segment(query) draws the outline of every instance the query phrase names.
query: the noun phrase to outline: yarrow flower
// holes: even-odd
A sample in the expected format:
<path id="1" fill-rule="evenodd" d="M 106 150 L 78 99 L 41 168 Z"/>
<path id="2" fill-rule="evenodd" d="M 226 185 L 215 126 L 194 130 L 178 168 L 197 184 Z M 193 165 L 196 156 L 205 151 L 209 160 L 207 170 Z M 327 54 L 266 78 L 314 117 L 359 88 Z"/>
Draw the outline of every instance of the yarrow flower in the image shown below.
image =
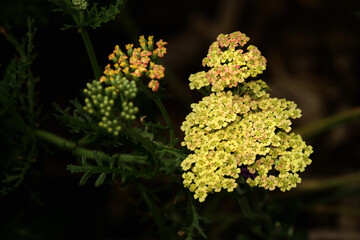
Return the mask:
<path id="1" fill-rule="evenodd" d="M 149 36 L 147 41 L 144 36 L 140 36 L 139 41 L 140 47 L 134 48 L 134 44 L 128 44 L 124 47 L 127 49 L 126 53 L 121 50 L 117 44 L 114 50 L 109 56 L 109 58 L 113 63 L 114 68 L 112 68 L 110 64 L 106 66 L 104 73 L 105 75 L 101 77 L 100 81 L 103 82 L 108 81 L 112 81 L 116 75 L 120 75 L 132 80 L 137 81 L 144 79 L 149 79 L 149 81 L 146 85 L 155 92 L 158 91 L 161 79 L 164 78 L 164 73 L 165 69 L 162 65 L 156 64 L 156 60 L 163 57 L 166 52 L 166 48 L 164 47 L 167 43 L 160 39 L 156 44 L 157 47 L 154 50 L 153 36 Z M 158 87 L 154 87 L 154 83 L 158 86 Z"/>
<path id="2" fill-rule="evenodd" d="M 161 40 L 156 43 L 157 48 L 153 50 L 153 37 L 150 35 L 146 41 L 145 36 L 140 36 L 139 41 L 140 47 L 134 48 L 134 44 L 128 44 L 125 46 L 126 54 L 116 45 L 114 51 L 108 56 L 109 60 L 113 62 L 113 67 L 109 64 L 105 67 L 103 76 L 101 76 L 99 81 L 94 81 L 88 84 L 84 90 L 85 98 L 85 103 L 84 110 L 91 114 L 96 116 L 99 120 L 98 126 L 105 129 L 110 133 L 116 136 L 121 130 L 121 125 L 126 122 L 134 120 L 139 109 L 134 104 L 133 100 L 136 96 L 138 89 L 137 84 L 143 84 L 139 81 L 150 79 L 147 84 L 150 89 L 154 92 L 158 91 L 160 84 L 159 80 L 163 78 L 165 69 L 163 66 L 155 63 L 159 57 L 163 57 L 166 52 L 165 43 Z"/>
<path id="3" fill-rule="evenodd" d="M 261 74 L 266 67 L 266 60 L 256 46 L 250 45 L 246 48 L 247 52 L 243 48 L 249 39 L 246 35 L 238 31 L 230 34 L 220 34 L 215 42 L 211 44 L 206 58 L 204 58 L 202 62 L 204 67 L 209 67 L 209 71 L 202 71 L 195 74 L 191 74 L 189 79 L 190 81 L 190 89 L 199 89 L 203 87 L 211 85 L 211 91 L 222 91 L 226 88 L 232 88 L 238 86 L 239 83 L 243 83 L 248 77 L 255 77 L 259 74 Z"/>
<path id="4" fill-rule="evenodd" d="M 191 105 L 192 111 L 186 118 L 180 129 L 186 133 L 182 145 L 193 151 L 181 164 L 183 171 L 183 185 L 194 193 L 194 198 L 203 202 L 209 193 L 218 192 L 222 189 L 233 191 L 237 186 L 237 179 L 242 176 L 250 186 L 256 186 L 271 190 L 278 188 L 282 191 L 290 190 L 302 181 L 298 173 L 304 171 L 306 166 L 311 163 L 309 156 L 312 152 L 312 147 L 305 144 L 300 135 L 289 133 L 291 129 L 291 120 L 301 117 L 301 111 L 294 102 L 276 98 L 271 98 L 268 92 L 269 88 L 265 82 L 261 80 L 241 81 L 234 87 L 227 91 L 219 91 L 218 87 L 215 92 L 205 97 L 199 102 Z M 217 42 L 209 48 L 226 47 L 234 50 L 239 46 L 243 46 L 249 39 L 243 34 L 238 32 L 228 35 L 220 35 Z M 227 64 L 226 60 L 222 62 L 215 58 L 207 58 L 206 63 L 219 64 L 219 70 L 222 64 Z M 255 68 L 264 70 L 264 59 L 251 66 L 253 73 Z M 237 76 L 233 76 L 231 81 L 238 81 Z M 197 76 L 203 76 L 205 72 L 200 72 Z"/>

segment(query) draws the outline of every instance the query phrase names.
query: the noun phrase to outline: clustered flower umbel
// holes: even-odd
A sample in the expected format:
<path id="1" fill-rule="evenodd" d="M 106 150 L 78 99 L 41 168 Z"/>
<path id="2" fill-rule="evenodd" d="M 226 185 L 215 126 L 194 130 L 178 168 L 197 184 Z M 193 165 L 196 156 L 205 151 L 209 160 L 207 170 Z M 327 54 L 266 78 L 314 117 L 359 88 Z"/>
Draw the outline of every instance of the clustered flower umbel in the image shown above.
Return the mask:
<path id="1" fill-rule="evenodd" d="M 255 77 L 259 74 L 261 74 L 266 67 L 266 60 L 256 46 L 249 45 L 246 52 L 241 48 L 250 40 L 247 36 L 238 31 L 231 34 L 220 34 L 215 42 L 210 45 L 207 57 L 203 59 L 202 63 L 205 68 L 205 66 L 211 68 L 207 72 L 203 71 L 190 75 L 190 89 L 199 89 L 205 86 L 212 86 L 211 91 L 223 91 L 225 87 L 235 87 L 244 82 L 249 77 Z"/>
<path id="2" fill-rule="evenodd" d="M 107 65 L 104 72 L 105 76 L 100 77 L 100 82 L 105 82 L 112 81 L 116 75 L 120 75 L 124 76 L 129 79 L 136 81 L 144 77 L 150 79 L 147 85 L 154 92 L 158 91 L 160 85 L 159 80 L 163 78 L 164 74 L 165 68 L 161 65 L 156 64 L 155 62 L 158 58 L 162 58 L 167 51 L 165 47 L 164 47 L 167 43 L 160 39 L 156 44 L 157 48 L 155 50 L 154 47 L 153 36 L 149 36 L 147 41 L 144 36 L 140 36 L 139 41 L 141 47 L 133 48 L 133 44 L 127 44 L 125 47 L 127 51 L 125 54 L 116 44 L 114 51 L 109 56 L 109 60 L 113 61 L 113 65 L 115 69 L 112 69 L 110 64 Z"/>
<path id="3" fill-rule="evenodd" d="M 116 44 L 114 51 L 109 56 L 109 60 L 113 61 L 113 67 L 109 64 L 105 67 L 104 74 L 99 81 L 94 80 L 93 82 L 87 84 L 87 86 L 84 90 L 85 98 L 85 103 L 84 110 L 93 115 L 97 116 L 99 120 L 98 126 L 105 129 L 110 133 L 117 136 L 121 130 L 121 123 L 134 120 L 139 109 L 135 105 L 133 101 L 138 91 L 137 84 L 142 84 L 142 81 L 150 80 L 146 85 L 154 92 L 158 91 L 160 85 L 159 80 L 164 77 L 164 67 L 155 63 L 157 59 L 163 57 L 167 49 L 163 46 L 167 44 L 161 40 L 156 43 L 157 49 L 153 48 L 153 36 L 149 36 L 147 41 L 144 36 L 140 36 L 139 41 L 141 47 L 133 48 L 133 44 L 127 44 L 125 47 L 127 51 L 125 54 Z"/>
<path id="4" fill-rule="evenodd" d="M 194 198 L 203 203 L 209 192 L 218 192 L 225 189 L 231 193 L 237 186 L 237 179 L 242 176 L 250 186 L 256 186 L 271 190 L 278 188 L 282 191 L 290 190 L 302 181 L 297 172 L 303 172 L 306 166 L 311 163 L 309 156 L 312 152 L 312 147 L 305 144 L 300 135 L 289 133 L 291 129 L 291 120 L 301 116 L 301 111 L 294 102 L 270 97 L 267 84 L 261 80 L 250 80 L 249 77 L 255 77 L 266 69 L 266 61 L 257 48 L 251 45 L 247 47 L 248 53 L 241 49 L 249 39 L 246 35 L 240 32 L 235 32 L 230 34 L 220 34 L 215 42 L 211 46 L 207 56 L 203 61 L 203 65 L 211 68 L 207 72 L 203 71 L 190 76 L 190 89 L 198 89 L 211 85 L 211 94 L 205 97 L 199 102 L 191 105 L 192 110 L 180 128 L 186 133 L 182 145 L 193 151 L 181 164 L 183 171 L 183 184 L 194 194 Z"/>

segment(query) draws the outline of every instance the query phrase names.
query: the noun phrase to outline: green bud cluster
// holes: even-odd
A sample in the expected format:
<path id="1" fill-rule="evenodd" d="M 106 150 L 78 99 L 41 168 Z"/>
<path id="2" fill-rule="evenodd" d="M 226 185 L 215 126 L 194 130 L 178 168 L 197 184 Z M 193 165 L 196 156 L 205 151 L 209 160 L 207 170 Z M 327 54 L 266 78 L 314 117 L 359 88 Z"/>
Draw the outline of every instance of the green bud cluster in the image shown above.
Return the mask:
<path id="1" fill-rule="evenodd" d="M 90 83 L 87 83 L 86 87 L 88 87 L 84 89 L 84 94 L 86 95 L 85 102 L 84 110 L 91 114 L 94 114 L 102 101 L 104 89 L 102 85 L 98 82 L 96 81 L 94 81 Z"/>
<path id="2" fill-rule="evenodd" d="M 95 115 L 99 120 L 98 125 L 114 135 L 118 135 L 121 129 L 121 123 L 131 121 L 136 119 L 136 115 L 139 110 L 134 104 L 132 100 L 136 97 L 137 91 L 137 87 L 134 81 L 130 81 L 125 77 L 119 74 L 111 80 L 106 80 L 105 82 L 95 81 L 87 84 L 84 90 L 85 98 L 85 103 L 84 110 L 91 114 Z"/>
<path id="3" fill-rule="evenodd" d="M 123 96 L 125 100 L 126 98 L 126 100 L 135 98 L 137 93 L 137 89 L 135 81 L 130 81 L 126 78 L 119 75 L 117 75 L 114 80 L 115 87 L 117 84 L 120 94 L 124 95 Z"/>
<path id="4" fill-rule="evenodd" d="M 135 106 L 133 102 L 131 101 L 130 100 L 135 98 L 137 93 L 137 88 L 135 82 L 136 81 L 130 81 L 125 77 L 121 77 L 121 75 L 117 75 L 113 81 L 112 80 L 112 85 L 117 89 L 122 100 L 122 105 L 121 103 L 122 110 L 120 114 L 120 117 L 126 121 L 133 120 L 137 119 L 136 118 L 136 113 L 138 113 L 139 109 Z"/>
<path id="5" fill-rule="evenodd" d="M 131 102 L 124 102 L 122 103 L 122 107 L 123 111 L 121 113 L 121 117 L 125 119 L 126 120 L 134 120 L 136 118 L 135 114 L 140 110 L 135 106 L 134 106 L 133 102 L 129 101 Z"/>
<path id="6" fill-rule="evenodd" d="M 101 127 L 106 129 L 109 133 L 113 133 L 116 137 L 118 135 L 121 129 L 121 127 L 122 126 L 118 125 L 118 120 L 116 119 L 109 119 L 108 117 L 104 116 L 101 119 L 101 120 L 98 125 Z"/>
<path id="7" fill-rule="evenodd" d="M 115 116 L 114 105 L 115 107 L 115 102 L 117 95 L 115 92 L 108 88 L 104 88 L 100 82 L 94 80 L 93 82 L 87 84 L 87 88 L 84 89 L 84 94 L 86 95 L 85 99 L 85 103 L 84 110 L 91 114 L 96 115 L 100 119 L 99 124 L 98 122 L 99 127 L 106 129 L 110 133 L 115 134 L 113 135 L 118 135 L 121 129 L 120 123 L 118 117 Z"/>

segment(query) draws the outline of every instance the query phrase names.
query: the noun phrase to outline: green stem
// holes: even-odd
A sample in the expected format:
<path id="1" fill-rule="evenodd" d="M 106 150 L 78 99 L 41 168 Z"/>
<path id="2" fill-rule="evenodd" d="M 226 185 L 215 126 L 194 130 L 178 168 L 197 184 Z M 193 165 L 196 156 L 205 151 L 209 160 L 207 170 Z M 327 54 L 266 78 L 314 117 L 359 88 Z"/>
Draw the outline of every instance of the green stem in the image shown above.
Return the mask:
<path id="1" fill-rule="evenodd" d="M 185 159 L 187 156 L 188 155 L 184 153 L 180 150 L 169 146 L 165 146 L 165 144 L 160 151 L 169 153 L 175 156 L 181 156 L 181 160 Z"/>
<path id="2" fill-rule="evenodd" d="M 164 118 L 166 123 L 169 130 L 170 146 L 173 146 L 175 144 L 174 141 L 175 140 L 174 136 L 174 132 L 172 122 L 163 104 L 160 99 L 156 98 L 153 98 L 154 102 L 156 103 L 160 110 Z"/>
<path id="3" fill-rule="evenodd" d="M 78 31 L 80 34 L 82 38 L 89 57 L 93 72 L 94 76 L 96 80 L 100 80 L 101 74 L 99 66 L 95 52 L 89 35 L 85 27 L 79 27 Z M 70 12 L 73 18 L 77 25 L 78 26 L 84 26 L 84 13 L 81 11 L 75 11 L 75 12 L 70 10 Z"/>
<path id="4" fill-rule="evenodd" d="M 328 131 L 351 121 L 360 118 L 360 107 L 357 107 L 329 117 L 327 117 L 315 122 L 296 129 L 295 132 L 299 134 L 304 138 L 309 138 L 314 136 Z"/>
<path id="5" fill-rule="evenodd" d="M 96 80 L 99 80 L 101 76 L 101 74 L 99 66 L 94 49 L 92 44 L 88 33 L 85 28 L 79 30 L 80 33 L 86 48 L 91 64 L 93 70 L 94 76 Z"/>
<path id="6" fill-rule="evenodd" d="M 141 90 L 154 101 L 158 107 L 162 114 L 167 125 L 167 127 L 169 131 L 169 138 L 170 146 L 176 145 L 175 144 L 174 131 L 173 127 L 172 122 L 165 107 L 159 98 L 150 93 L 145 89 Z"/>
<path id="7" fill-rule="evenodd" d="M 187 214 L 190 220 L 190 226 L 187 227 L 187 236 L 186 240 L 192 240 L 195 233 L 195 230 L 204 238 L 206 239 L 207 237 L 200 225 L 200 221 L 208 222 L 209 221 L 205 218 L 200 216 L 196 208 L 193 197 L 188 191 L 186 194 L 188 201 L 189 206 L 188 204 Z"/>
<path id="8" fill-rule="evenodd" d="M 95 142 L 98 138 L 98 136 L 96 135 L 87 135 L 85 136 L 79 140 L 77 142 L 78 146 L 85 147 L 83 146 L 87 146 Z"/>
<path id="9" fill-rule="evenodd" d="M 35 84 L 35 80 L 31 74 L 27 80 L 27 98 L 29 113 L 29 123 L 31 128 L 34 129 L 35 127 Z"/>
<path id="10" fill-rule="evenodd" d="M 65 139 L 59 136 L 49 132 L 42 130 L 39 129 L 35 130 L 35 136 L 52 144 L 61 148 L 64 148 L 71 151 L 74 155 L 85 156 L 88 158 L 93 159 L 94 157 L 94 150 L 92 150 L 80 147 L 74 142 Z M 136 163 L 142 164 L 146 164 L 147 162 L 146 161 L 147 157 L 145 156 L 137 156 L 129 154 L 119 154 L 119 159 L 120 161 Z M 105 159 L 110 157 L 105 153 L 100 151 L 96 151 L 97 156 L 99 156 L 105 158 Z"/>
<path id="11" fill-rule="evenodd" d="M 236 198 L 239 205 L 242 211 L 242 212 L 246 218 L 250 219 L 254 219 L 256 216 L 256 215 L 251 207 L 246 195 L 246 192 L 242 189 L 238 185 L 236 189 L 237 195 L 236 193 Z"/>

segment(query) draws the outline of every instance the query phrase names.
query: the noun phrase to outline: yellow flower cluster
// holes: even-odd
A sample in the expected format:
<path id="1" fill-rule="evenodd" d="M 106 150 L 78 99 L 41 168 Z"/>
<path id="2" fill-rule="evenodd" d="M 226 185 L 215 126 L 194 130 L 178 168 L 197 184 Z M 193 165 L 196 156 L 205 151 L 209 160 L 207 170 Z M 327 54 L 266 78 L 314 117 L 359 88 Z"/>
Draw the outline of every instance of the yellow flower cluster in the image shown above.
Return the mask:
<path id="1" fill-rule="evenodd" d="M 114 70 L 110 64 L 106 65 L 104 73 L 105 75 L 100 78 L 100 82 L 111 82 L 118 75 L 126 77 L 128 79 L 132 79 L 136 81 L 140 79 L 144 76 L 151 80 L 147 84 L 150 89 L 155 92 L 159 90 L 159 80 L 163 78 L 165 69 L 162 65 L 155 64 L 156 59 L 163 57 L 166 52 L 166 48 L 164 47 L 167 43 L 161 40 L 156 43 L 156 50 L 154 47 L 153 36 L 149 36 L 147 41 L 144 36 L 140 36 L 139 41 L 141 47 L 134 48 L 132 43 L 125 46 L 127 51 L 125 54 L 116 44 L 114 51 L 109 56 L 109 60 L 113 61 Z"/>
<path id="2" fill-rule="evenodd" d="M 211 91 L 222 91 L 226 88 L 230 88 L 238 86 L 239 83 L 243 83 L 248 77 L 255 77 L 259 74 L 261 74 L 266 67 L 266 60 L 256 46 L 250 45 L 246 48 L 246 52 L 242 48 L 249 40 L 248 36 L 238 31 L 230 34 L 220 34 L 215 42 L 211 44 L 206 58 L 203 59 L 203 66 L 211 68 L 207 72 L 203 71 L 190 75 L 189 80 L 191 89 L 199 89 L 205 86 L 211 85 Z"/>
<path id="3" fill-rule="evenodd" d="M 311 163 L 309 156 L 312 152 L 312 147 L 305 144 L 300 136 L 289 132 L 291 128 L 291 120 L 301 117 L 301 111 L 294 102 L 276 98 L 271 98 L 268 92 L 269 88 L 265 82 L 261 80 L 243 82 L 231 91 L 221 91 L 213 86 L 214 93 L 204 97 L 200 102 L 191 105 L 192 111 L 186 118 L 180 129 L 186 133 L 182 145 L 193 151 L 181 164 L 183 171 L 183 185 L 194 193 L 194 198 L 203 203 L 209 192 L 218 192 L 224 189 L 230 192 L 237 186 L 236 180 L 242 175 L 250 186 L 256 186 L 271 190 L 278 188 L 282 191 L 288 190 L 295 187 L 301 180 L 298 173 L 304 171 L 306 166 Z M 217 42 L 211 48 L 218 46 L 233 49 L 246 43 L 249 39 L 237 32 L 233 38 L 229 35 L 220 35 Z M 255 65 L 247 69 L 256 75 L 260 72 Z M 207 58 L 207 63 L 220 64 L 217 59 Z M 264 69 L 262 64 L 266 60 L 262 60 L 257 63 L 260 69 Z M 191 86 L 197 81 L 192 81 Z M 238 81 L 237 77 L 233 77 Z"/>

